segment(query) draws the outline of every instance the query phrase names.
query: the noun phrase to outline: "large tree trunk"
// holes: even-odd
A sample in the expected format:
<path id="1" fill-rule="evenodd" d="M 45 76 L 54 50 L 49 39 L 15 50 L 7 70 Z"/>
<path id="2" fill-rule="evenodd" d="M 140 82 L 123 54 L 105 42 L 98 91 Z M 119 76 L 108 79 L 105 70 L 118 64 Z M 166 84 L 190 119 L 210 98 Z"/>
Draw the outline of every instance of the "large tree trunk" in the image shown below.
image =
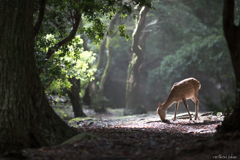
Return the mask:
<path id="1" fill-rule="evenodd" d="M 135 29 L 132 36 L 133 38 L 132 48 L 133 56 L 132 54 L 132 59 L 128 67 L 127 83 L 126 90 L 126 107 L 124 111 L 125 116 L 126 115 L 137 114 L 146 113 L 144 106 L 140 104 L 139 99 L 139 91 L 140 73 L 144 57 L 143 56 L 143 52 L 141 48 L 140 47 L 140 42 L 139 44 L 141 33 L 143 31 L 145 27 L 145 22 L 146 16 L 149 10 L 149 8 L 147 7 L 143 7 L 140 12 L 137 20 Z"/>
<path id="2" fill-rule="evenodd" d="M 40 81 L 37 71 L 33 48 L 34 48 L 33 31 L 33 17 L 34 1 L 24 0 L 12 0 L 10 1 L 1 1 L 0 10 L 0 30 L 1 34 L 0 39 L 0 71 L 1 69 L 0 78 L 0 127 L 0 153 L 11 150 L 18 150 L 35 147 L 48 146 L 58 144 L 74 135 L 75 133 L 69 126 L 58 117 L 49 104 Z"/>
<path id="3" fill-rule="evenodd" d="M 93 103 L 94 109 L 97 112 L 104 112 L 106 111 L 103 93 L 104 87 L 105 82 L 107 78 L 111 66 L 112 58 L 112 47 L 110 43 L 112 37 L 116 35 L 117 32 L 113 33 L 115 34 L 110 35 L 106 35 L 106 36 L 103 41 L 100 48 L 100 51 L 98 59 L 97 68 L 98 72 L 101 68 L 102 67 L 103 55 L 103 54 L 106 48 L 107 48 L 108 52 L 107 53 L 107 63 L 103 72 L 101 79 L 99 77 L 100 77 L 99 73 L 97 73 L 95 80 L 91 85 L 92 87 L 91 91 L 92 91 L 91 95 L 92 99 L 91 102 Z M 118 14 L 116 14 L 112 19 L 109 26 L 109 30 L 113 31 L 114 29 L 114 27 L 118 19 Z M 96 81 L 98 81 L 100 79 L 100 83 L 98 87 L 96 84 Z"/>
<path id="4" fill-rule="evenodd" d="M 71 89 L 70 91 L 67 91 L 69 98 L 70 98 L 73 109 L 74 115 L 76 117 L 86 117 L 86 116 L 83 111 L 81 102 L 81 98 L 79 94 L 80 92 L 80 79 L 77 79 L 74 77 L 70 78 L 67 80 L 72 84 Z"/>
<path id="5" fill-rule="evenodd" d="M 226 0 L 224 1 L 223 22 L 224 34 L 227 41 L 228 46 L 230 53 L 233 66 L 235 75 L 236 97 L 235 102 L 234 111 L 230 117 L 226 117 L 223 122 L 222 124 L 223 125 L 218 128 L 218 132 L 227 132 L 231 131 L 238 130 L 240 129 L 240 119 L 239 121 L 240 113 L 240 29 L 239 24 L 237 27 L 234 23 L 234 0 Z"/>

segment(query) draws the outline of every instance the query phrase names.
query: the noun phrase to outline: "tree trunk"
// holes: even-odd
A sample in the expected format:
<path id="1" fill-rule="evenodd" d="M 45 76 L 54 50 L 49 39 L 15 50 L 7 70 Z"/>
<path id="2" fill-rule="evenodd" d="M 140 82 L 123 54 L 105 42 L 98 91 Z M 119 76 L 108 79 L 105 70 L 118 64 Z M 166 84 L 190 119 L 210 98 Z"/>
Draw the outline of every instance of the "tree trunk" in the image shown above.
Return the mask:
<path id="1" fill-rule="evenodd" d="M 223 122 L 221 126 L 217 129 L 219 133 L 223 132 L 227 132 L 231 131 L 238 130 L 240 129 L 240 119 L 239 121 L 240 113 L 240 29 L 239 24 L 237 27 L 234 23 L 234 0 L 225 0 L 224 3 L 223 20 L 223 24 L 224 34 L 227 41 L 228 46 L 230 53 L 235 75 L 235 79 L 236 85 L 235 83 L 236 89 L 235 102 L 234 111 L 230 117 L 226 117 Z"/>
<path id="2" fill-rule="evenodd" d="M 90 81 L 85 89 L 85 92 L 83 98 L 83 100 L 84 104 L 89 105 L 91 105 L 91 101 L 90 92 Z"/>
<path id="3" fill-rule="evenodd" d="M 71 77 L 73 78 L 69 78 L 68 81 L 72 84 L 71 89 L 70 91 L 67 91 L 69 97 L 71 101 L 72 106 L 74 114 L 74 117 L 86 117 L 86 116 L 83 111 L 82 107 L 81 98 L 79 94 L 81 90 L 80 79 L 77 80 L 75 77 Z M 85 51 L 88 50 L 87 45 L 85 38 L 86 37 L 82 35 L 81 37 L 83 40 L 83 47 Z M 80 23 L 80 27 L 83 27 L 83 24 L 81 20 Z"/>
<path id="4" fill-rule="evenodd" d="M 67 91 L 69 98 L 70 98 L 73 109 L 74 115 L 76 117 L 86 117 L 86 116 L 83 111 L 82 109 L 81 98 L 79 94 L 80 92 L 80 80 L 73 77 L 74 78 L 69 78 L 68 81 L 72 84 L 71 89 L 70 91 Z"/>
<path id="5" fill-rule="evenodd" d="M 99 85 L 98 87 L 97 82 L 99 82 L 101 78 L 102 71 L 100 70 L 102 69 L 103 57 L 105 49 L 106 42 L 106 38 L 105 37 L 101 44 L 98 56 L 97 64 L 96 69 L 97 67 L 97 72 L 95 74 L 95 79 L 91 82 L 90 83 L 90 92 L 91 102 L 92 108 L 93 108 L 95 112 L 104 112 L 106 111 L 104 107 L 102 102 L 103 102 L 101 98 L 100 100 L 99 93 Z"/>
<path id="6" fill-rule="evenodd" d="M 124 115 L 139 114 L 146 113 L 144 106 L 139 103 L 139 88 L 140 76 L 140 72 L 142 65 L 144 57 L 143 56 L 143 52 L 139 45 L 140 45 L 139 40 L 140 42 L 141 31 L 142 33 L 145 27 L 145 22 L 146 16 L 149 10 L 149 8 L 147 7 L 143 7 L 140 12 L 137 20 L 135 29 L 132 36 L 133 38 L 132 48 L 133 56 L 132 54 L 132 59 L 128 67 L 127 83 L 126 90 L 126 107 L 124 111 Z"/>
<path id="7" fill-rule="evenodd" d="M 6 151 L 45 146 L 49 146 L 58 144 L 75 135 L 75 132 L 64 122 L 59 118 L 50 106 L 46 97 L 37 72 L 36 63 L 34 55 L 33 22 L 33 17 L 34 1 L 24 0 L 12 0 L 10 1 L 1 1 L 0 10 L 0 30 L 1 34 L 0 39 L 0 71 L 1 69 L 0 78 L 0 96 L 1 94 L 0 103 L 0 126 L 1 130 L 0 135 L 0 153 Z"/>
<path id="8" fill-rule="evenodd" d="M 99 89 L 99 98 L 102 99 L 103 99 L 103 95 L 104 85 L 109 72 L 112 60 L 112 46 L 110 44 L 111 37 L 109 36 L 107 36 L 107 46 L 106 48 L 108 49 L 107 56 L 107 63 L 103 74 L 100 82 Z"/>
<path id="9" fill-rule="evenodd" d="M 85 89 L 85 92 L 83 98 L 83 102 L 87 105 L 91 105 L 90 89 L 90 83 L 91 85 L 90 81 Z M 89 49 L 87 43 L 87 39 L 86 35 L 82 34 L 81 37 L 83 40 L 83 45 L 84 51 L 89 51 Z M 83 24 L 81 20 L 80 27 L 83 27 Z M 89 64 L 88 64 L 89 66 L 91 65 Z"/>
<path id="10" fill-rule="evenodd" d="M 99 72 L 97 73 L 95 81 L 91 84 L 92 87 L 91 91 L 92 91 L 91 95 L 92 99 L 91 102 L 93 102 L 95 112 L 105 112 L 106 110 L 105 106 L 105 102 L 103 94 L 104 86 L 106 80 L 110 69 L 112 58 L 112 48 L 110 42 L 111 38 L 118 32 L 113 33 L 115 34 L 110 35 L 106 35 L 101 45 L 100 50 L 97 66 L 97 68 L 98 72 L 101 68 L 103 59 L 103 54 L 106 48 L 107 48 L 108 52 L 107 53 L 107 63 L 103 72 L 101 79 L 99 78 L 100 77 Z M 113 31 L 114 29 L 114 27 L 118 18 L 118 14 L 116 14 L 112 19 L 109 26 L 109 30 Z M 100 83 L 98 87 L 96 84 L 96 81 L 98 81 L 100 79 Z"/>
<path id="11" fill-rule="evenodd" d="M 101 45 L 100 48 L 98 56 L 97 65 L 98 66 L 96 66 L 98 73 L 101 68 L 102 68 L 103 62 L 103 56 L 105 51 L 106 39 L 105 37 L 104 40 L 103 40 Z"/>

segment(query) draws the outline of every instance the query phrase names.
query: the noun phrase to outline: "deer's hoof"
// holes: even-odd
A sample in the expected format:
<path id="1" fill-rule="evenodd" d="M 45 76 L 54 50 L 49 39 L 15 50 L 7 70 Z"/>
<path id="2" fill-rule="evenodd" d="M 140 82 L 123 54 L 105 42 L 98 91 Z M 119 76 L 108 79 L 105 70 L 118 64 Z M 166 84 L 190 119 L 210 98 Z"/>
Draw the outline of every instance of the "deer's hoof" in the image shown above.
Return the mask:
<path id="1" fill-rule="evenodd" d="M 161 121 L 165 123 L 170 123 L 170 121 L 166 119 L 165 119 Z"/>

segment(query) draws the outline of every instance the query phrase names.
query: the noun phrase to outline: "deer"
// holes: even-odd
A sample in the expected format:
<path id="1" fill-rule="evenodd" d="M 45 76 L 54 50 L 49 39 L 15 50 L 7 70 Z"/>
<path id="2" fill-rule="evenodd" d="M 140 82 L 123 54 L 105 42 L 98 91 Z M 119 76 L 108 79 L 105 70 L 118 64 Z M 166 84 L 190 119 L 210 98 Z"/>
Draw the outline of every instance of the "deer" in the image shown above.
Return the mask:
<path id="1" fill-rule="evenodd" d="M 178 82 L 174 83 L 174 84 L 171 89 L 170 93 L 165 102 L 162 105 L 159 101 L 158 105 L 157 112 L 161 120 L 164 121 L 166 117 L 167 109 L 174 103 L 176 103 L 174 119 L 174 121 L 176 120 L 176 116 L 178 108 L 179 102 L 183 101 L 185 107 L 189 115 L 190 120 L 192 120 L 192 117 L 189 111 L 187 103 L 187 99 L 191 99 L 195 104 L 195 120 L 199 119 L 198 116 L 199 101 L 197 97 L 198 96 L 198 92 L 201 87 L 201 85 L 199 81 L 194 78 L 188 78 Z"/>

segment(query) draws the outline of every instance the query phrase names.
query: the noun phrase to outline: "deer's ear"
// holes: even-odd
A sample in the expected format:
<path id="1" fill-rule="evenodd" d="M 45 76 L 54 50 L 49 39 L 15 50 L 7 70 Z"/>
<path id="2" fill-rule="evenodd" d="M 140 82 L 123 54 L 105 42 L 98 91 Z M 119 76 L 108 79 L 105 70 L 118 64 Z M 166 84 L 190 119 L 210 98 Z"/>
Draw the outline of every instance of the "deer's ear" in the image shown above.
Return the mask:
<path id="1" fill-rule="evenodd" d="M 161 107 L 161 103 L 159 101 L 158 106 Z"/>

